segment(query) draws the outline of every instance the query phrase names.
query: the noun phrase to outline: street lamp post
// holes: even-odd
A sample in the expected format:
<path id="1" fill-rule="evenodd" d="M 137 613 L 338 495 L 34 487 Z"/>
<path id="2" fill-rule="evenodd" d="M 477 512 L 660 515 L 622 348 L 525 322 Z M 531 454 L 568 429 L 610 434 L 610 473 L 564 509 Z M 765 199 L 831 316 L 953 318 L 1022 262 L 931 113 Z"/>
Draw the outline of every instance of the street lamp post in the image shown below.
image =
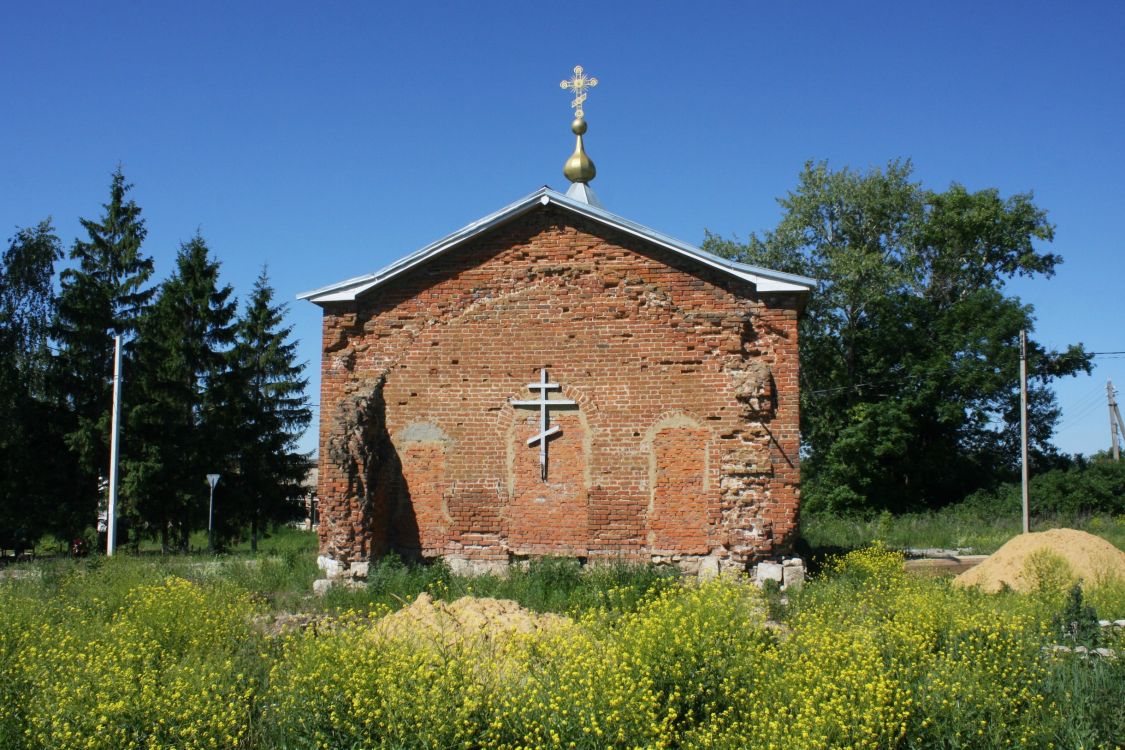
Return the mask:
<path id="1" fill-rule="evenodd" d="M 210 488 L 210 495 L 208 521 L 208 538 L 210 551 L 214 554 L 215 548 L 214 541 L 213 524 L 214 490 L 221 475 L 214 473 L 205 475 Z"/>
<path id="2" fill-rule="evenodd" d="M 118 492 L 118 458 L 121 406 L 121 348 L 122 340 L 121 335 L 115 335 L 113 384 L 110 449 L 109 485 L 108 489 L 106 554 L 111 557 L 116 549 L 116 528 Z"/>

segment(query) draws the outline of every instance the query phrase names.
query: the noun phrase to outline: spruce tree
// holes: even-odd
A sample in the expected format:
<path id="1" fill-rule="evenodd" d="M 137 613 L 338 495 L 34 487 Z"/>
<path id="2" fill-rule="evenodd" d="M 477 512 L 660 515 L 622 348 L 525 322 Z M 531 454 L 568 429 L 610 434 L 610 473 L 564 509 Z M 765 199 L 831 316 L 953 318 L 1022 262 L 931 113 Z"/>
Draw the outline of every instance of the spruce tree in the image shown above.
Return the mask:
<path id="1" fill-rule="evenodd" d="M 297 441 L 312 419 L 305 394 L 304 364 L 296 361 L 296 342 L 291 339 L 292 327 L 283 324 L 287 305 L 274 303 L 274 291 L 270 285 L 267 272 L 264 268 L 256 282 L 250 299 L 238 324 L 236 344 L 232 352 L 234 385 L 238 393 L 238 447 L 235 472 L 228 492 L 239 496 L 240 520 L 250 526 L 252 547 L 256 549 L 258 536 L 264 523 L 291 520 L 304 512 L 296 501 L 303 493 L 302 483 L 309 466 L 308 456 L 297 451 Z"/>
<path id="2" fill-rule="evenodd" d="M 66 465 L 55 425 L 57 420 L 45 391 L 49 363 L 48 328 L 55 300 L 52 284 L 55 262 L 62 257 L 61 245 L 50 222 L 46 219 L 35 227 L 18 230 L 0 259 L 0 549 L 35 541 L 44 530 L 58 477 L 64 474 Z"/>
<path id="3" fill-rule="evenodd" d="M 112 175 L 109 201 L 100 220 L 81 219 L 88 239 L 76 240 L 69 254 L 73 266 L 61 272 L 61 288 L 51 334 L 60 349 L 53 370 L 52 387 L 58 403 L 65 413 L 64 435 L 75 465 L 74 486 L 60 486 L 57 518 L 61 531 L 77 531 L 94 522 L 99 496 L 99 478 L 108 474 L 109 440 L 113 362 L 113 336 L 120 334 L 128 341 L 135 335 L 141 317 L 155 290 L 146 285 L 153 272 L 153 259 L 141 253 L 146 231 L 140 208 L 127 196 L 131 188 L 119 167 Z M 124 355 L 126 379 L 132 368 L 132 349 L 127 343 Z"/>
<path id="4" fill-rule="evenodd" d="M 174 273 L 160 286 L 158 296 L 144 319 L 137 342 L 137 361 L 130 421 L 134 449 L 126 465 L 126 485 L 142 520 L 159 533 L 166 550 L 173 540 L 178 547 L 186 550 L 190 531 L 206 524 L 207 496 L 206 474 L 221 470 L 231 443 L 223 415 L 228 351 L 233 341 L 237 304 L 232 298 L 232 287 L 219 285 L 219 263 L 211 259 L 204 238 L 197 236 L 180 247 Z"/>

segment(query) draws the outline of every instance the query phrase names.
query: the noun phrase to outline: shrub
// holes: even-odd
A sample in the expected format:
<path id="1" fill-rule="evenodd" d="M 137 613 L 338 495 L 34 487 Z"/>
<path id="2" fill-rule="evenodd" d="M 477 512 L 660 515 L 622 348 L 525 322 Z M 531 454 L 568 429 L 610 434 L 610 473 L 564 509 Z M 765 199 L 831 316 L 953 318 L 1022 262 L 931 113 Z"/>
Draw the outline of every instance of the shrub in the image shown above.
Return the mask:
<path id="1" fill-rule="evenodd" d="M 482 704 L 481 681 L 470 678 L 477 663 L 473 653 L 451 644 L 420 644 L 405 638 L 378 638 L 372 633 L 368 617 L 347 614 L 316 636 L 309 631 L 288 636 L 270 674 L 270 686 L 263 700 L 267 746 L 282 748 L 389 747 L 410 748 L 456 748 L 479 723 L 473 719 Z"/>
<path id="2" fill-rule="evenodd" d="M 578 618 L 543 618 L 543 630 L 520 633 L 499 630 L 376 628 L 371 623 L 390 609 L 381 605 L 319 618 L 314 628 L 273 637 L 258 635 L 250 623 L 261 599 L 209 567 L 196 583 L 158 569 L 69 563 L 46 582 L 0 584 L 0 748 L 469 748 L 513 750 L 530 747 L 619 748 L 839 748 L 1110 747 L 1125 731 L 1125 662 L 1050 651 L 1066 631 L 1089 633 L 1094 615 L 1086 602 L 1122 602 L 1121 583 L 1100 581 L 1079 595 L 1066 588 L 1067 573 L 1048 557 L 1036 561 L 1038 593 L 990 595 L 904 574 L 901 555 L 876 545 L 835 559 L 800 592 L 788 592 L 780 623 L 768 622 L 763 594 L 742 579 L 724 577 L 705 583 L 674 581 L 652 568 L 631 577 L 626 568 L 565 568 L 552 562 L 512 584 L 497 578 L 465 580 L 438 568 L 413 569 L 391 561 L 373 576 L 389 592 L 424 587 L 453 593 L 476 586 L 549 598 L 543 580 L 571 587 L 571 601 L 597 603 Z M 263 581 L 239 571 L 230 577 L 258 586 Z M 280 569 L 262 575 L 284 582 Z"/>
<path id="3" fill-rule="evenodd" d="M 67 748 L 125 748 L 158 747 L 209 748 L 245 746 L 249 740 L 249 721 L 255 686 L 248 614 L 255 610 L 248 596 L 228 586 L 204 587 L 176 577 L 161 583 L 134 587 L 106 619 L 96 606 L 88 609 L 71 605 L 24 619 L 25 635 L 18 650 L 6 665 L 4 679 L 21 687 L 21 694 L 13 701 L 19 713 L 5 719 L 8 746 Z"/>

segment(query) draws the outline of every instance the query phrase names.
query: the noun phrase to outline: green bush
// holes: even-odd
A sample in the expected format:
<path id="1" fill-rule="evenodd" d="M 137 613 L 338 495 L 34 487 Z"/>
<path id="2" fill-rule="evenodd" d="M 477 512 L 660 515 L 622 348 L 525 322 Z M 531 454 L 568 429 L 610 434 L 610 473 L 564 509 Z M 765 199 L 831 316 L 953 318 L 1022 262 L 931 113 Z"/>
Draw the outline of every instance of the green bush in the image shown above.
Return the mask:
<path id="1" fill-rule="evenodd" d="M 1098 514 L 1119 515 L 1125 514 L 1125 462 L 1111 460 L 1105 456 L 1099 456 L 1091 460 L 1077 462 L 1067 468 L 1058 468 L 1032 475 L 1029 486 L 1032 513 L 1038 515 L 1054 514 L 1070 516 Z M 961 505 L 964 510 L 971 511 L 980 516 L 1021 514 L 1022 505 L 1022 489 L 1018 482 L 1004 484 L 993 490 L 981 490 L 967 497 Z"/>

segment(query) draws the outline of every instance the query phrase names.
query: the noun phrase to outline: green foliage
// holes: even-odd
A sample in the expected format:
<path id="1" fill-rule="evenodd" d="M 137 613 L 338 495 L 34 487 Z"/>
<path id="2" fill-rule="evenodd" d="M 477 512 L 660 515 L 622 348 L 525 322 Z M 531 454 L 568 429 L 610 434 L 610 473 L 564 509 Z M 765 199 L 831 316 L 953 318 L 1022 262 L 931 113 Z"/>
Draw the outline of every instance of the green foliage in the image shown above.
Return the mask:
<path id="1" fill-rule="evenodd" d="M 878 540 L 895 549 L 928 548 L 951 549 L 966 549 L 978 554 L 989 554 L 1023 531 L 1018 499 L 1014 506 L 1005 506 L 1002 512 L 967 501 L 935 511 L 874 516 L 858 514 L 814 513 L 802 514 L 801 533 L 806 550 L 815 557 L 825 551 L 858 549 Z M 1045 514 L 1032 516 L 1032 529 L 1038 531 L 1054 528 L 1074 528 L 1102 536 L 1119 547 L 1125 546 L 1125 515 L 1111 516 L 1104 514 Z"/>
<path id="2" fill-rule="evenodd" d="M 52 283 L 55 262 L 61 257 L 61 246 L 48 219 L 34 227 L 18 230 L 0 259 L 0 548 L 9 548 L 36 541 L 48 524 L 47 508 L 57 479 L 63 472 L 61 436 L 56 428 L 57 415 L 46 391 L 50 355 L 47 338 L 54 302 Z"/>
<path id="3" fill-rule="evenodd" d="M 1077 577 L 1067 560 L 1049 549 L 1038 549 L 1029 555 L 1024 565 L 1023 574 L 1030 584 L 1032 592 L 1054 610 L 1061 606 L 1069 590 L 1078 583 Z"/>
<path id="4" fill-rule="evenodd" d="M 1092 514 L 1125 515 L 1125 462 L 1111 460 L 1106 454 L 1098 454 L 1090 460 L 1078 460 L 1068 466 L 1055 468 L 1033 474 L 1030 479 L 1029 495 L 1032 512 L 1038 514 L 1056 514 L 1075 516 Z M 965 499 L 966 506 L 976 509 L 981 515 L 1019 513 L 1022 506 L 1021 485 L 1017 482 L 1008 482 L 991 489 L 979 490 Z"/>
<path id="5" fill-rule="evenodd" d="M 222 429 L 225 404 L 219 382 L 226 374 L 226 351 L 233 342 L 235 304 L 231 299 L 232 287 L 218 285 L 219 262 L 211 259 L 205 241 L 198 236 L 183 244 L 177 256 L 175 272 L 160 286 L 158 297 L 144 317 L 137 343 L 137 371 L 133 378 L 133 407 L 129 413 L 134 448 L 125 464 L 126 487 L 136 502 L 136 512 L 168 541 L 169 531 L 174 531 L 181 548 L 186 549 L 190 528 L 206 524 L 208 490 L 205 475 L 220 469 L 235 441 L 233 434 Z"/>
<path id="6" fill-rule="evenodd" d="M 673 585 L 678 578 L 672 569 L 621 562 L 580 567 L 574 559 L 540 558 L 530 561 L 526 568 L 514 568 L 505 575 L 457 576 L 440 560 L 427 565 L 407 564 L 394 555 L 388 555 L 372 566 L 366 588 L 358 590 L 335 588 L 330 590 L 319 605 L 332 612 L 380 607 L 398 608 L 424 591 L 439 599 L 454 600 L 464 596 L 478 596 L 514 600 L 526 608 L 539 612 L 569 613 L 597 608 L 612 612 L 630 611 L 644 601 Z"/>
<path id="7" fill-rule="evenodd" d="M 78 537 L 92 538 L 99 509 L 104 509 L 112 397 L 113 335 L 123 336 L 122 489 L 118 510 L 127 525 L 161 536 L 163 549 L 188 547 L 191 531 L 207 525 L 206 473 L 221 473 L 226 489 L 216 520 L 223 539 L 234 542 L 249 525 L 252 548 L 268 526 L 304 512 L 296 502 L 309 460 L 297 451 L 297 440 L 310 422 L 302 364 L 295 362 L 296 345 L 264 272 L 257 281 L 243 317 L 239 320 L 231 286 L 220 283 L 218 264 L 199 235 L 181 246 L 173 273 L 157 289 L 147 285 L 155 267 L 141 249 L 148 230 L 120 167 L 112 174 L 109 199 L 99 219 L 81 219 L 87 237 L 74 242 L 54 295 L 54 264 L 63 255 L 49 220 L 17 232 L 0 259 L 0 550 L 35 542 L 46 532 L 67 543 Z"/>
<path id="8" fill-rule="evenodd" d="M 893 160 L 883 171 L 830 170 L 826 163 L 807 163 L 796 189 L 779 201 L 785 213 L 776 229 L 742 244 L 708 235 L 704 247 L 719 254 L 819 279 L 800 325 L 802 438 L 809 455 L 803 463 L 804 501 L 807 510 L 904 509 L 939 507 L 1006 478 L 1018 460 L 1013 426 L 1018 423 L 1018 332 L 1033 327 L 1032 309 L 1003 293 L 1003 282 L 1014 276 L 1050 275 L 1061 259 L 1036 247 L 1053 238 L 1053 228 L 1028 193 L 1002 199 L 994 189 L 970 193 L 957 183 L 939 194 L 911 181 L 911 163 Z M 1054 451 L 1048 442 L 1058 413 L 1048 386 L 1053 379 L 1088 369 L 1089 356 L 1078 346 L 1059 352 L 1050 351 L 1029 343 L 1031 442 L 1039 462 L 1051 461 Z"/>
<path id="9" fill-rule="evenodd" d="M 1082 588 L 1079 583 L 1074 583 L 1068 591 L 1064 607 L 1052 621 L 1052 626 L 1056 633 L 1060 635 L 1063 641 L 1091 647 L 1098 647 L 1102 639 L 1098 616 L 1094 608 L 1084 601 Z"/>
<path id="10" fill-rule="evenodd" d="M 256 685 L 256 649 L 245 648 L 255 637 L 246 616 L 254 610 L 246 594 L 224 586 L 203 587 L 175 577 L 126 590 L 120 606 L 93 599 L 84 609 L 65 602 L 49 608 L 8 591 L 0 591 L 16 620 L 0 622 L 0 682 L 22 688 L 0 711 L 0 747 L 119 748 L 170 746 L 189 748 L 235 747 L 244 744 L 249 732 L 248 716 Z"/>
<path id="11" fill-rule="evenodd" d="M 1063 637 L 1050 615 L 1090 617 L 1083 597 L 1049 612 L 1038 595 L 985 594 L 903 574 L 902 556 L 874 546 L 836 559 L 800 592 L 789 592 L 778 623 L 768 623 L 762 595 L 746 581 L 724 577 L 704 584 L 667 580 L 638 600 L 586 597 L 584 587 L 611 581 L 549 561 L 538 575 L 574 585 L 574 619 L 547 618 L 532 632 L 462 628 L 452 621 L 438 630 L 374 627 L 387 606 L 364 607 L 317 620 L 317 626 L 273 636 L 257 626 L 260 602 L 283 603 L 284 597 L 248 593 L 241 583 L 253 560 L 216 560 L 206 565 L 125 559 L 25 567 L 47 573 L 0 584 L 0 748 L 183 748 L 474 747 L 824 748 L 1113 747 L 1125 728 L 1119 708 L 1125 700 L 1124 662 L 1044 649 Z M 421 576 L 452 591 L 478 581 L 392 561 L 373 577 Z M 644 588 L 650 573 L 636 568 L 635 588 Z"/>
<path id="12" fill-rule="evenodd" d="M 304 365 L 296 361 L 296 343 L 291 337 L 293 327 L 283 325 L 287 306 L 273 302 L 274 293 L 264 269 L 257 279 L 244 313 L 237 322 L 235 344 L 229 354 L 230 376 L 226 383 L 227 405 L 222 414 L 233 438 L 225 465 L 228 471 L 226 498 L 231 520 L 237 525 L 250 527 L 252 549 L 256 548 L 258 536 L 264 524 L 304 516 L 304 509 L 297 501 L 304 493 L 303 482 L 310 465 L 308 457 L 298 451 L 297 441 L 312 419 L 305 391 L 307 380 L 302 376 Z"/>
<path id="13" fill-rule="evenodd" d="M 49 322 L 54 311 L 54 298 L 52 284 L 55 263 L 62 257 L 61 245 L 49 218 L 32 228 L 19 229 L 11 239 L 8 248 L 0 258 L 0 344 L 3 348 L 3 365 L 18 374 L 21 383 L 30 393 L 40 398 L 45 397 L 45 378 L 49 356 L 47 345 Z"/>
<path id="14" fill-rule="evenodd" d="M 1057 652 L 1051 660 L 1050 669 L 1042 687 L 1043 692 L 1058 702 L 1064 711 L 1065 720 L 1056 729 L 1056 748 L 1101 748 L 1118 750 L 1125 735 L 1125 711 L 1120 710 L 1125 703 L 1125 660 L 1119 656 L 1114 659 L 1091 658 L 1080 655 Z"/>
<path id="15" fill-rule="evenodd" d="M 112 175 L 109 201 L 100 220 L 81 219 L 88 240 L 76 240 L 70 252 L 71 266 L 62 271 L 57 308 L 50 333 L 60 349 L 54 363 L 52 385 L 54 396 L 67 411 L 61 427 L 72 456 L 75 479 L 71 485 L 60 485 L 53 515 L 58 532 L 71 535 L 94 523 L 99 494 L 99 478 L 108 472 L 111 384 L 113 369 L 113 335 L 122 335 L 127 342 L 136 334 L 142 315 L 154 291 L 146 285 L 154 270 L 152 258 L 142 254 L 141 247 L 147 232 L 140 208 L 127 196 L 131 188 L 119 167 Z M 130 374 L 134 362 L 131 347 L 125 346 L 124 371 Z"/>

